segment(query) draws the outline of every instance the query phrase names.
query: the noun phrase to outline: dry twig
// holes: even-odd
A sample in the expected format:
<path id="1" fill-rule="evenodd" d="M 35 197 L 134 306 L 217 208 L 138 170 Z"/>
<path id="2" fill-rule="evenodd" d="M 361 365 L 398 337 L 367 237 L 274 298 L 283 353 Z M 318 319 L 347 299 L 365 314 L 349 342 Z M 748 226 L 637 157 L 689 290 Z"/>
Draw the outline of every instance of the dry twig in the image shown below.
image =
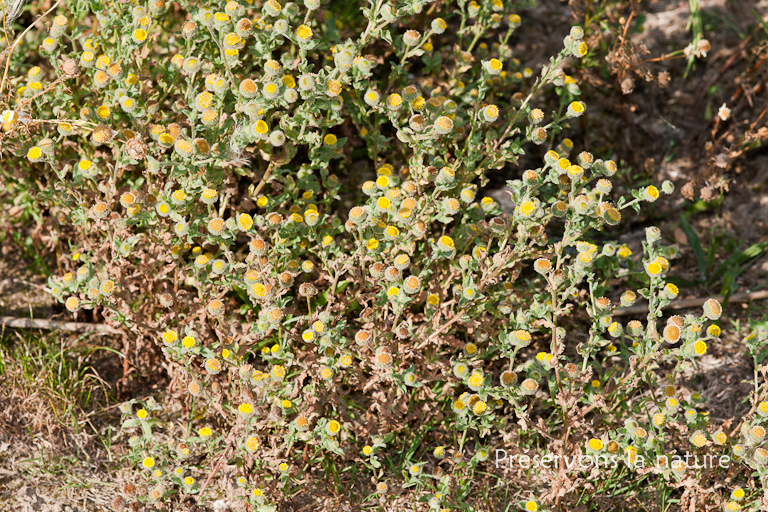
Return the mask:
<path id="1" fill-rule="evenodd" d="M 121 334 L 121 331 L 104 324 L 98 324 L 78 322 L 67 322 L 44 319 L 39 319 L 12 317 L 5 316 L 0 318 L 0 326 L 11 328 L 38 329 L 73 332 L 85 332 L 99 334 Z"/>

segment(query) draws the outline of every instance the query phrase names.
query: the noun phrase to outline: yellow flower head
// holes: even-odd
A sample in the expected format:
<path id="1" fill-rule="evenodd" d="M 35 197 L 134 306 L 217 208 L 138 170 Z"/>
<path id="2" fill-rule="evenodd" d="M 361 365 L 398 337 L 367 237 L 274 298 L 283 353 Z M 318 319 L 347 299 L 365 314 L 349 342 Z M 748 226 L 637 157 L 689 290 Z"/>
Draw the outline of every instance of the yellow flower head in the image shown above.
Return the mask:
<path id="1" fill-rule="evenodd" d="M 648 274 L 653 277 L 657 276 L 661 273 L 663 269 L 662 268 L 658 263 L 654 262 L 653 262 L 648 265 L 646 271 L 647 269 Z"/>
<path id="2" fill-rule="evenodd" d="M 313 33 L 310 27 L 306 25 L 302 24 L 298 28 L 296 32 L 297 37 L 302 41 L 306 41 L 312 37 Z"/>
<path id="3" fill-rule="evenodd" d="M 251 436 L 246 439 L 245 446 L 246 444 L 246 449 L 250 452 L 254 452 L 258 449 L 260 444 L 259 441 L 258 437 L 255 436 Z"/>
<path id="4" fill-rule="evenodd" d="M 536 209 L 536 204 L 532 201 L 525 201 L 520 205 L 519 210 L 521 214 L 527 217 L 533 214 Z"/>
<path id="5" fill-rule="evenodd" d="M 245 231 L 250 230 L 253 225 L 253 219 L 248 213 L 243 213 L 238 216 L 238 224 L 240 228 Z"/>
<path id="6" fill-rule="evenodd" d="M 330 434 L 334 435 L 338 434 L 341 428 L 341 427 L 340 423 L 336 420 L 331 420 L 327 425 L 327 429 Z"/>
<path id="7" fill-rule="evenodd" d="M 164 332 L 163 337 L 163 341 L 168 345 L 170 345 L 177 341 L 178 337 L 177 333 L 172 330 L 168 330 Z"/>
<path id="8" fill-rule="evenodd" d="M 439 239 L 438 244 L 439 245 L 443 248 L 447 250 L 452 250 L 455 248 L 455 244 L 452 238 L 446 235 L 444 235 Z"/>
<path id="9" fill-rule="evenodd" d="M 42 151 L 40 147 L 34 146 L 29 150 L 27 154 L 27 158 L 32 161 L 36 161 L 40 159 L 42 156 Z"/>
<path id="10" fill-rule="evenodd" d="M 340 82 L 336 80 L 332 79 L 333 80 L 329 80 L 327 85 L 328 89 L 328 93 L 332 96 L 337 96 L 341 93 L 342 87 Z"/>
<path id="11" fill-rule="evenodd" d="M 134 40 L 135 41 L 139 43 L 146 41 L 148 35 L 146 31 L 143 29 L 139 28 L 134 31 L 132 36 Z"/>

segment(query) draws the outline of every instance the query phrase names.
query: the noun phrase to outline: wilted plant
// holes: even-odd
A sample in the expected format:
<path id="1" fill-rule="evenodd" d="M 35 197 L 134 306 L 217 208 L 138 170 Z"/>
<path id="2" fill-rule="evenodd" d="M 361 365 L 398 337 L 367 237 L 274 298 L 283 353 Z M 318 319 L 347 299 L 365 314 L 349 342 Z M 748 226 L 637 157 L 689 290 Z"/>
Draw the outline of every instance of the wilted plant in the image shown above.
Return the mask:
<path id="1" fill-rule="evenodd" d="M 8 194 L 30 194 L 52 214 L 61 252 L 74 252 L 64 275 L 49 279 L 49 289 L 68 310 L 97 309 L 140 341 L 150 339 L 163 353 L 174 393 L 183 388 L 187 414 L 169 427 L 163 406 L 152 398 L 125 402 L 121 408 L 140 501 L 157 502 L 205 492 L 222 467 L 232 467 L 241 498 L 262 511 L 300 491 L 303 475 L 351 464 L 368 475 L 373 491 L 366 499 L 386 503 L 394 487 L 410 487 L 435 510 L 467 502 L 479 465 L 538 431 L 541 451 L 561 456 L 609 453 L 651 457 L 677 446 L 705 446 L 714 432 L 690 401 L 669 391 L 667 400 L 635 395 L 639 386 L 661 387 L 660 364 L 673 376 L 696 361 L 719 336 L 720 303 L 707 301 L 702 315 L 672 316 L 662 328 L 657 321 L 679 291 L 664 279 L 676 249 L 662 245 L 658 228 L 648 228 L 641 255 L 614 241 L 623 213 L 674 191 L 669 181 L 621 193 L 610 181 L 620 166 L 578 148 L 563 133 L 570 120 L 588 113 L 575 80 L 566 73 L 570 62 L 588 54 L 581 27 L 570 28 L 561 51 L 535 75 L 513 56 L 507 41 L 522 21 L 511 2 L 459 2 L 456 6 L 412 0 L 397 4 L 375 0 L 348 26 L 318 1 L 208 4 L 154 0 L 147 5 L 94 1 L 72 3 L 71 19 L 60 13 L 38 37 L 39 55 L 13 54 L 9 84 L 16 96 L 4 114 L 2 139 Z M 528 511 L 560 501 L 587 477 L 550 470 L 549 484 L 536 495 L 517 493 Z M 481 192 L 489 175 L 523 158 L 533 166 L 508 183 L 514 209 L 504 215 L 499 204 Z M 648 301 L 648 318 L 620 324 L 613 312 L 640 297 Z M 740 455 L 762 467 L 757 439 Z M 655 468 L 664 478 L 682 479 L 685 468 Z M 637 289 L 615 292 L 615 285 L 633 276 Z M 689 425 L 675 434 L 664 430 L 672 423 Z M 413 430 L 420 441 L 408 448 Z"/>

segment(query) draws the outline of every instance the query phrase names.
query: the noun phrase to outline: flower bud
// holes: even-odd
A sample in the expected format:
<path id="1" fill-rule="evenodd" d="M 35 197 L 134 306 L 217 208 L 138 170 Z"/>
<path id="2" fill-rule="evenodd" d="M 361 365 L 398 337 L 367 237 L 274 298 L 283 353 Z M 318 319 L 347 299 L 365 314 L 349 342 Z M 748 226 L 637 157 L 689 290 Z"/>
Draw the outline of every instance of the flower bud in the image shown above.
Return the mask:
<path id="1" fill-rule="evenodd" d="M 651 185 L 642 190 L 641 193 L 643 199 L 649 202 L 654 202 L 659 196 L 659 191 L 655 186 Z"/>
<path id="2" fill-rule="evenodd" d="M 446 22 L 441 18 L 438 17 L 432 21 L 431 26 L 432 32 L 436 34 L 442 34 L 446 30 L 447 26 Z"/>
<path id="3" fill-rule="evenodd" d="M 586 107 L 585 103 L 580 101 L 575 101 L 570 103 L 567 109 L 566 115 L 569 117 L 578 117 L 582 115 L 585 111 Z"/>
<path id="4" fill-rule="evenodd" d="M 531 378 L 528 378 L 523 381 L 520 387 L 521 393 L 525 395 L 532 395 L 537 391 L 539 387 L 539 383 L 535 380 Z"/>
<path id="5" fill-rule="evenodd" d="M 409 30 L 404 33 L 403 37 L 403 41 L 405 45 L 410 47 L 415 46 L 418 44 L 421 38 L 421 34 L 415 30 Z"/>
<path id="6" fill-rule="evenodd" d="M 651 226 L 646 229 L 646 240 L 648 244 L 652 245 L 661 238 L 661 232 L 659 228 L 655 226 Z"/>
<path id="7" fill-rule="evenodd" d="M 540 128 L 535 128 L 531 130 L 530 137 L 531 142 L 538 145 L 543 144 L 547 139 L 547 130 L 544 128 L 538 127 Z"/>
<path id="8" fill-rule="evenodd" d="M 633 320 L 627 323 L 627 333 L 631 336 L 641 336 L 643 333 L 643 324 L 637 320 Z"/>
<path id="9" fill-rule="evenodd" d="M 704 303 L 703 307 L 704 315 L 711 320 L 715 320 L 719 319 L 722 313 L 722 307 L 716 299 L 710 298 Z"/>

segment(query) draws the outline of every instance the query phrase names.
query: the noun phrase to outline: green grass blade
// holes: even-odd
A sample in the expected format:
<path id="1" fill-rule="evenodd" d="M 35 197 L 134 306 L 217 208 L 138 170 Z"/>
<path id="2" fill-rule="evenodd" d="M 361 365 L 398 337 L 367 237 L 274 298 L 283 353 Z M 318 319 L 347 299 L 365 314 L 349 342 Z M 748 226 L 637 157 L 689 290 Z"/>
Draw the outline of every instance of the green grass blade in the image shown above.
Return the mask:
<path id="1" fill-rule="evenodd" d="M 758 258 L 765 254 L 768 250 L 768 242 L 761 242 L 755 244 L 740 252 L 732 255 L 721 264 L 710 278 L 709 281 L 711 283 L 715 281 L 730 269 L 737 268 L 737 272 L 734 276 L 734 279 L 749 267 L 749 265 L 743 265 L 751 260 Z"/>
<path id="2" fill-rule="evenodd" d="M 696 258 L 700 272 L 700 282 L 703 283 L 707 282 L 706 274 L 707 266 L 707 261 L 698 236 L 692 228 L 685 217 L 681 216 L 680 221 L 680 225 L 686 236 L 690 246 L 692 249 Z"/>
<path id="3" fill-rule="evenodd" d="M 666 281 L 675 285 L 679 287 L 692 288 L 698 287 L 698 283 L 682 278 L 675 276 L 671 276 L 666 279 Z"/>

